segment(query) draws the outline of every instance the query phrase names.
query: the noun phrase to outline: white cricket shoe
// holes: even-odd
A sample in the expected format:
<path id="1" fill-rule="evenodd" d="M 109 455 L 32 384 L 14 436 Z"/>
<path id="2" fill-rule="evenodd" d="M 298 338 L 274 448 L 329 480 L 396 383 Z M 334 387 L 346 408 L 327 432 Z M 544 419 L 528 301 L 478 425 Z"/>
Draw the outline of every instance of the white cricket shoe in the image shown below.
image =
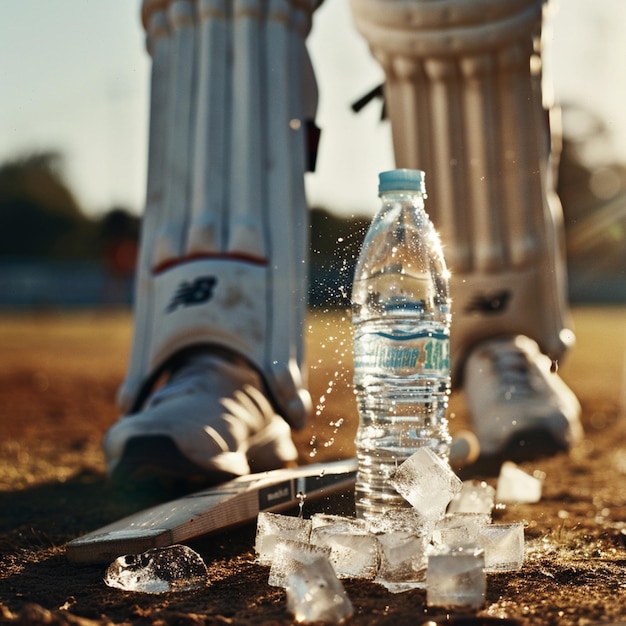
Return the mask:
<path id="1" fill-rule="evenodd" d="M 290 426 L 274 410 L 264 393 L 260 375 L 243 360 L 231 355 L 196 353 L 188 358 L 150 399 L 141 411 L 122 417 L 105 435 L 103 445 L 109 474 L 117 481 L 139 481 L 149 479 L 180 481 L 193 484 L 217 484 L 235 476 L 280 468 L 297 459 L 297 451 L 292 440 Z"/>
<path id="2" fill-rule="evenodd" d="M 465 366 L 463 388 L 474 431 L 479 441 L 481 454 L 487 456 L 505 456 L 512 459 L 529 459 L 568 450 L 584 436 L 580 421 L 581 407 L 575 395 L 555 372 L 551 371 L 552 361 L 541 352 L 536 342 L 524 336 L 518 336 L 492 339 L 479 344 L 471 354 Z"/>

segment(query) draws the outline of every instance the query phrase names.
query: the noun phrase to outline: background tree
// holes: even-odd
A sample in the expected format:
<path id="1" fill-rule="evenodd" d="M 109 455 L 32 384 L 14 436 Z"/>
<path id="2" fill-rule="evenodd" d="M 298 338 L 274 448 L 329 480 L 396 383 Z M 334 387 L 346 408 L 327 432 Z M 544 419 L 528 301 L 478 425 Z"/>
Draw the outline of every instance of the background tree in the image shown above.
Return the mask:
<path id="1" fill-rule="evenodd" d="M 93 247 L 96 230 L 95 223 L 86 217 L 73 194 L 63 179 L 61 154 L 51 151 L 18 158 L 0 165 L 0 257 L 35 257 L 67 259 L 88 257 L 93 254 Z"/>

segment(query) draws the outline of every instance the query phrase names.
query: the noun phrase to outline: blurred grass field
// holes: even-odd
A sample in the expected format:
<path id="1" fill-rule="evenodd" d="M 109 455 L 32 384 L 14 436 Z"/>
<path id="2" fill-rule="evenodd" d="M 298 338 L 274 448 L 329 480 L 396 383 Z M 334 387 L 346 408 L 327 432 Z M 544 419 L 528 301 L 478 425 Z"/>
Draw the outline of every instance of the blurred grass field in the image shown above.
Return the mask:
<path id="1" fill-rule="evenodd" d="M 115 401 L 116 390 L 124 376 L 132 333 L 130 312 L 114 310 L 53 313 L 0 313 L 0 476 L 0 489 L 14 488 L 52 479 L 66 479 L 80 466 L 87 466 L 98 472 L 105 471 L 99 446 L 102 434 L 118 416 Z M 356 409 L 351 386 L 352 370 L 350 318 L 345 312 L 323 312 L 315 310 L 308 315 L 306 326 L 309 383 L 314 405 L 314 416 L 305 429 L 295 435 L 302 462 L 324 461 L 351 456 L 354 451 L 352 442 L 356 425 Z M 626 403 L 626 306 L 578 307 L 572 310 L 578 345 L 560 366 L 559 372 L 578 395 L 585 409 L 593 412 L 585 420 L 602 427 L 603 406 L 620 407 L 623 414 Z M 465 426 L 462 397 L 453 396 L 450 412 L 452 431 Z"/>

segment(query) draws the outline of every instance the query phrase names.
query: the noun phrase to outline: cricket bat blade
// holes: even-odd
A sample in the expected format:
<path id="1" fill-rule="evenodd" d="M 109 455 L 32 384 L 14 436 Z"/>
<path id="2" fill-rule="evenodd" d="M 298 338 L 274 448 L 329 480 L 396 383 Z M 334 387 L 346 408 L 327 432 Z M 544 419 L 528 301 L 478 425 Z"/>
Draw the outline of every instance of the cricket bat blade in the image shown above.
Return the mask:
<path id="1" fill-rule="evenodd" d="M 74 563 L 110 563 L 119 556 L 140 553 L 152 548 L 181 543 L 215 532 L 253 521 L 261 511 L 277 512 L 296 506 L 304 500 L 317 500 L 332 494 L 351 490 L 354 486 L 357 466 L 355 458 L 339 461 L 307 465 L 296 468 L 282 469 L 239 477 L 216 487 L 200 491 L 141 511 L 70 541 L 66 546 L 66 557 Z"/>

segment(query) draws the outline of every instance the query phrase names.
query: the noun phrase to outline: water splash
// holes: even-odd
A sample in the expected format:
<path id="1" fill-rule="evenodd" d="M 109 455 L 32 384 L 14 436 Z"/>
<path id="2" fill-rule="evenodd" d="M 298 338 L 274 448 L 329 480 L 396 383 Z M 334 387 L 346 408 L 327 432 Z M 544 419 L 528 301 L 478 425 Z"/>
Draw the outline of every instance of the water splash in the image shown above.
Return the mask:
<path id="1" fill-rule="evenodd" d="M 329 410 L 333 415 L 327 422 L 330 429 L 319 430 L 309 441 L 309 457 L 317 457 L 318 450 L 327 449 L 336 443 L 338 430 L 344 422 L 343 418 L 336 419 L 335 405 L 341 405 L 345 393 L 352 389 L 351 370 L 344 365 L 350 363 L 352 346 L 348 312 L 320 310 L 308 325 L 308 331 L 315 340 L 315 349 L 316 353 L 311 361 L 310 370 L 316 370 L 322 384 L 314 401 L 313 415 L 315 425 L 322 425 L 320 421 Z"/>
<path id="2" fill-rule="evenodd" d="M 306 494 L 304 492 L 300 491 L 297 493 L 297 497 L 299 502 L 298 507 L 299 505 L 299 512 L 298 516 L 299 518 L 303 518 L 303 510 L 304 502 L 306 498 Z"/>

